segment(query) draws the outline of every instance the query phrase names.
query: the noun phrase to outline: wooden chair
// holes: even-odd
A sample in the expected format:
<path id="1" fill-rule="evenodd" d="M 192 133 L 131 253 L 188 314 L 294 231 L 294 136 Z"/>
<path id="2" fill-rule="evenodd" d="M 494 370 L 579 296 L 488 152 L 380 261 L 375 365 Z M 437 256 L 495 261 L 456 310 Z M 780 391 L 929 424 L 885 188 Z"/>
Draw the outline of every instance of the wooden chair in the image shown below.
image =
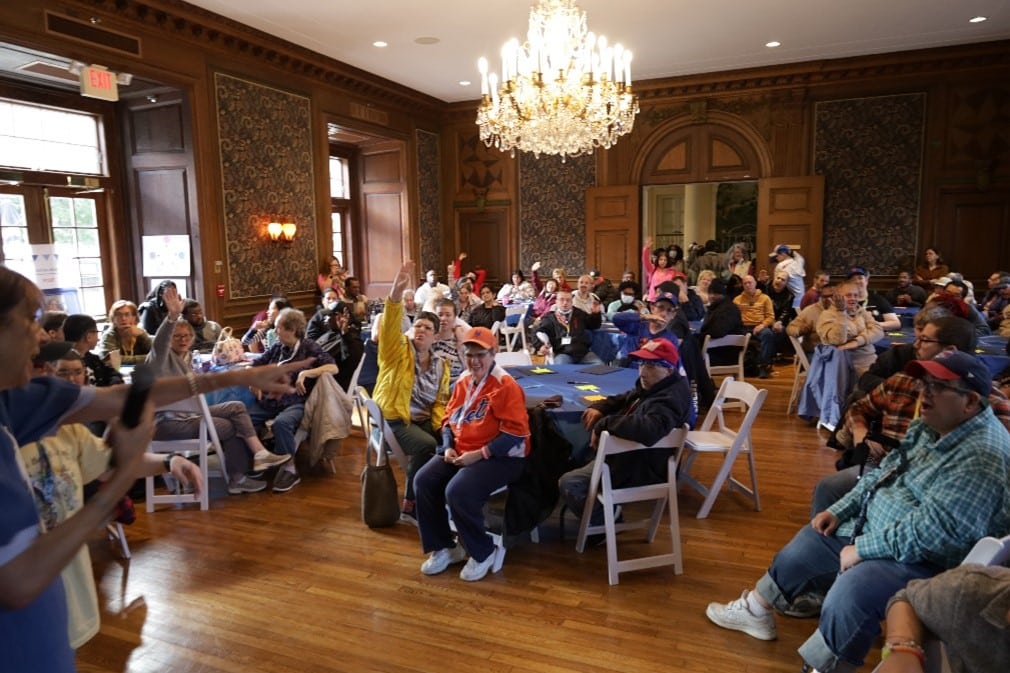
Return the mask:
<path id="1" fill-rule="evenodd" d="M 700 520 L 707 517 L 724 483 L 728 482 L 731 490 L 738 490 L 752 500 L 756 510 L 761 511 L 753 452 L 753 443 L 750 433 L 754 422 L 767 396 L 768 390 L 759 390 L 750 384 L 726 377 L 700 429 L 688 433 L 678 459 L 680 466 L 679 480 L 689 485 L 706 497 L 697 515 Z M 708 488 L 696 480 L 690 473 L 696 458 L 700 453 L 722 453 L 723 462 L 713 483 Z M 735 431 L 725 425 L 724 410 L 730 400 L 743 404 L 746 412 L 739 428 Z M 746 454 L 750 473 L 750 488 L 732 477 L 732 466 L 740 454 Z"/>
<path id="2" fill-rule="evenodd" d="M 615 437 L 605 430 L 600 437 L 576 545 L 578 553 L 584 552 L 587 535 L 604 533 L 606 541 L 608 564 L 608 580 L 611 585 L 618 585 L 620 573 L 629 571 L 668 565 L 673 565 L 675 574 L 683 574 L 677 499 L 677 449 L 682 446 L 688 433 L 687 426 L 675 429 L 651 447 Z M 670 448 L 671 454 L 667 464 L 667 477 L 665 481 L 652 484 L 617 489 L 613 487 L 610 469 L 606 461 L 607 456 L 648 448 Z M 617 532 L 646 528 L 646 542 L 654 541 L 664 509 L 668 510 L 671 545 L 670 552 L 619 561 L 617 553 Z M 615 508 L 621 504 L 653 500 L 654 506 L 650 517 L 639 520 L 616 522 Z M 603 505 L 604 525 L 591 525 L 590 521 L 596 502 Z"/>
<path id="3" fill-rule="evenodd" d="M 156 453 L 180 453 L 188 457 L 197 456 L 203 480 L 200 494 L 181 492 L 178 488 L 171 494 L 155 494 L 154 477 L 145 477 L 146 500 L 145 507 L 147 512 L 153 512 L 156 504 L 176 504 L 199 503 L 201 511 L 209 508 L 209 480 L 212 475 L 221 477 L 227 482 L 228 478 L 224 454 L 205 396 L 201 394 L 157 409 L 158 412 L 169 411 L 199 414 L 201 419 L 197 438 L 188 439 L 156 440 L 150 442 L 149 451 Z M 209 448 L 213 448 L 216 466 L 211 464 Z"/>
<path id="4" fill-rule="evenodd" d="M 794 380 L 786 411 L 788 417 L 794 404 L 798 404 L 798 398 L 810 366 L 809 358 L 804 350 L 802 345 L 803 337 L 788 336 L 795 351 L 794 363 L 795 365 L 795 371 Z"/>
<path id="5" fill-rule="evenodd" d="M 505 351 L 520 350 L 519 345 L 523 351 L 528 351 L 525 319 L 531 304 L 517 304 L 506 307 L 505 317 L 505 322 L 500 324 L 499 329 L 499 333 L 504 337 L 505 343 Z M 518 322 L 513 326 L 508 325 L 509 317 L 518 316 Z"/>

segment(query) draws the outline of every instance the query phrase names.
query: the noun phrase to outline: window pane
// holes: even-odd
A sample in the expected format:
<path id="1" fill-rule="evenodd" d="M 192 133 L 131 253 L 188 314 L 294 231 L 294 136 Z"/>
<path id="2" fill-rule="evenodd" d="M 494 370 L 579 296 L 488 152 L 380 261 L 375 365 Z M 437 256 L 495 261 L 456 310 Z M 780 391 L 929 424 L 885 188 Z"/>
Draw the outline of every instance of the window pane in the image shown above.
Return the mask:
<path id="1" fill-rule="evenodd" d="M 77 234 L 78 254 L 83 257 L 86 256 L 92 256 L 97 257 L 101 255 L 97 229 L 83 229 L 77 229 Z"/>
<path id="2" fill-rule="evenodd" d="M 71 199 L 62 197 L 50 197 L 49 202 L 53 227 L 69 227 L 73 226 L 73 219 Z"/>
<path id="3" fill-rule="evenodd" d="M 84 313 L 93 316 L 102 316 L 107 314 L 107 308 L 105 302 L 104 289 L 100 287 L 93 287 L 89 288 L 82 288 L 80 292 L 80 296 L 82 300 L 82 309 Z"/>
<path id="4" fill-rule="evenodd" d="M 97 219 L 95 211 L 95 201 L 91 199 L 81 198 L 76 198 L 73 200 L 75 220 L 78 227 L 89 227 L 93 228 L 97 227 Z"/>
<path id="5" fill-rule="evenodd" d="M 25 214 L 24 198 L 19 194 L 0 194 L 0 225 L 7 226 L 27 226 Z"/>
<path id="6" fill-rule="evenodd" d="M 103 174 L 104 159 L 101 150 L 99 125 L 101 117 L 91 114 L 8 100 L 0 103 L 0 165 L 34 170 L 59 171 L 99 175 Z"/>
<path id="7" fill-rule="evenodd" d="M 100 286 L 103 282 L 100 259 L 96 258 L 82 258 L 78 260 L 80 270 L 81 286 Z"/>

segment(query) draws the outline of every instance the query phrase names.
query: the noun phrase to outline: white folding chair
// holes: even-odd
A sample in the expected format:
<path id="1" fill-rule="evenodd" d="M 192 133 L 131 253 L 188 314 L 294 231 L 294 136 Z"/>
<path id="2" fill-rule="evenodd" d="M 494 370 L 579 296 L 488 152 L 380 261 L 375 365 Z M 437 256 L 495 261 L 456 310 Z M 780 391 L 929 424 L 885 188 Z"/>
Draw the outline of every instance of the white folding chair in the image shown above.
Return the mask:
<path id="1" fill-rule="evenodd" d="M 751 338 L 750 334 L 743 335 L 729 335 L 716 339 L 711 339 L 707 334 L 702 345 L 702 352 L 706 368 L 711 376 L 729 375 L 740 381 L 745 380 L 745 370 L 744 365 L 745 357 Z M 726 365 L 712 365 L 710 361 L 709 348 L 734 347 L 739 348 L 737 362 Z M 730 404 L 730 407 L 743 408 L 736 402 Z"/>
<path id="2" fill-rule="evenodd" d="M 367 413 L 367 420 L 363 421 L 362 427 L 366 429 L 368 441 L 380 464 L 389 455 L 393 455 L 406 474 L 409 459 L 400 446 L 392 430 L 384 418 L 380 409 L 374 399 L 370 397 L 364 389 L 359 387 L 359 395 Z"/>
<path id="3" fill-rule="evenodd" d="M 724 483 L 728 483 L 731 490 L 738 490 L 752 500 L 756 510 L 760 512 L 760 504 L 754 459 L 751 429 L 767 395 L 767 390 L 759 390 L 750 384 L 727 377 L 724 381 L 700 429 L 689 432 L 678 459 L 680 466 L 679 480 L 689 485 L 706 497 L 697 515 L 700 520 L 707 517 Z M 723 462 L 711 487 L 704 486 L 689 473 L 698 454 L 710 452 L 723 454 Z M 730 399 L 743 404 L 746 412 L 738 431 L 727 427 L 724 418 L 724 409 Z M 751 483 L 749 488 L 732 476 L 732 466 L 740 453 L 747 454 Z"/>
<path id="4" fill-rule="evenodd" d="M 180 453 L 187 456 L 198 456 L 198 464 L 202 474 L 203 483 L 199 494 L 178 492 L 166 494 L 155 494 L 154 477 L 149 476 L 145 478 L 146 498 L 146 512 L 153 512 L 155 504 L 172 504 L 199 503 L 201 511 L 209 508 L 209 478 L 213 475 L 228 480 L 224 454 L 205 396 L 201 394 L 157 409 L 158 412 L 169 411 L 199 414 L 201 418 L 197 437 L 190 439 L 156 440 L 150 442 L 149 451 L 156 453 Z M 216 459 L 216 465 L 211 465 L 209 448 L 213 448 Z"/>
<path id="5" fill-rule="evenodd" d="M 797 337 L 789 335 L 789 339 L 795 351 L 794 363 L 796 372 L 795 370 L 794 380 L 789 400 L 787 405 L 786 414 L 789 415 L 794 404 L 798 404 L 798 398 L 810 366 L 808 355 L 803 349 L 803 337 Z"/>
<path id="6" fill-rule="evenodd" d="M 528 351 L 525 320 L 530 304 L 523 304 L 511 305 L 506 307 L 506 321 L 500 324 L 499 333 L 504 336 L 505 342 L 505 351 L 519 350 L 517 347 L 521 344 L 521 350 Z M 518 321 L 515 326 L 508 326 L 509 317 L 518 316 Z"/>
<path id="7" fill-rule="evenodd" d="M 621 572 L 669 565 L 673 565 L 675 574 L 683 574 L 677 498 L 677 451 L 684 443 L 688 431 L 687 426 L 675 429 L 651 447 L 612 436 L 608 431 L 601 432 L 576 545 L 577 552 L 583 552 L 587 535 L 605 533 L 608 563 L 608 582 L 616 586 Z M 605 462 L 608 456 L 649 448 L 669 448 L 671 453 L 667 463 L 667 477 L 665 481 L 652 484 L 617 489 L 613 488 L 609 465 Z M 671 539 L 671 552 L 623 560 L 618 560 L 616 534 L 625 530 L 646 529 L 646 542 L 654 541 L 664 509 L 668 509 L 668 514 Z M 623 503 L 655 501 L 650 518 L 617 523 L 615 508 Z M 598 501 L 603 507 L 604 525 L 589 525 L 593 510 Z"/>
<path id="8" fill-rule="evenodd" d="M 495 356 L 495 363 L 503 367 L 516 366 L 532 366 L 532 359 L 530 353 L 524 349 L 520 351 L 500 351 Z"/>

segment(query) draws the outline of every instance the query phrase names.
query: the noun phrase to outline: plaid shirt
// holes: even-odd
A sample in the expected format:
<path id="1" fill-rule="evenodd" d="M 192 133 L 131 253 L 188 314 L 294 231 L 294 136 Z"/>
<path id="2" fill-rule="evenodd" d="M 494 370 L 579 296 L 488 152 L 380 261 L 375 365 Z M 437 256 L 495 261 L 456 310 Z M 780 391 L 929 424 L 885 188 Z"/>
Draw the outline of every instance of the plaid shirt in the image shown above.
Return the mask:
<path id="1" fill-rule="evenodd" d="M 945 568 L 957 566 L 977 540 L 988 535 L 1004 536 L 1010 529 L 1010 433 L 997 419 L 988 403 L 983 403 L 981 411 L 941 438 L 920 420 L 913 421 L 902 443 L 910 467 L 890 483 L 879 488 L 870 500 L 865 527 L 855 542 L 857 552 L 862 559 L 893 559 L 903 563 L 926 562 Z M 838 537 L 851 537 L 864 493 L 891 476 L 891 470 L 901 465 L 900 451 L 892 451 L 881 463 L 880 467 L 864 476 L 856 487 L 829 509 L 841 522 L 835 533 Z"/>
<path id="2" fill-rule="evenodd" d="M 904 437 L 912 421 L 918 418 L 918 402 L 920 390 L 918 379 L 900 372 L 891 376 L 864 396 L 852 404 L 846 414 L 845 423 L 848 428 L 862 427 L 868 429 L 874 420 L 881 419 L 881 432 L 884 436 L 898 440 Z M 1010 400 L 994 388 L 989 397 L 989 402 L 998 420 L 1010 431 Z"/>

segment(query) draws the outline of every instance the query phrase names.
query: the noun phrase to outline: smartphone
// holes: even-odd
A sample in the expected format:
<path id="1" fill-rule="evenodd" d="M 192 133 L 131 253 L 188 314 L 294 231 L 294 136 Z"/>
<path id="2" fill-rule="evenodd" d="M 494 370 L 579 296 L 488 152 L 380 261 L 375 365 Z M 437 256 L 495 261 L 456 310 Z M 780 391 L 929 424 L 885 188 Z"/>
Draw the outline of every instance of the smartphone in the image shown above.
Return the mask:
<path id="1" fill-rule="evenodd" d="M 121 423 L 128 428 L 133 428 L 138 425 L 148 396 L 153 385 L 155 378 L 153 369 L 148 364 L 138 364 L 132 373 L 131 384 L 120 417 Z"/>

